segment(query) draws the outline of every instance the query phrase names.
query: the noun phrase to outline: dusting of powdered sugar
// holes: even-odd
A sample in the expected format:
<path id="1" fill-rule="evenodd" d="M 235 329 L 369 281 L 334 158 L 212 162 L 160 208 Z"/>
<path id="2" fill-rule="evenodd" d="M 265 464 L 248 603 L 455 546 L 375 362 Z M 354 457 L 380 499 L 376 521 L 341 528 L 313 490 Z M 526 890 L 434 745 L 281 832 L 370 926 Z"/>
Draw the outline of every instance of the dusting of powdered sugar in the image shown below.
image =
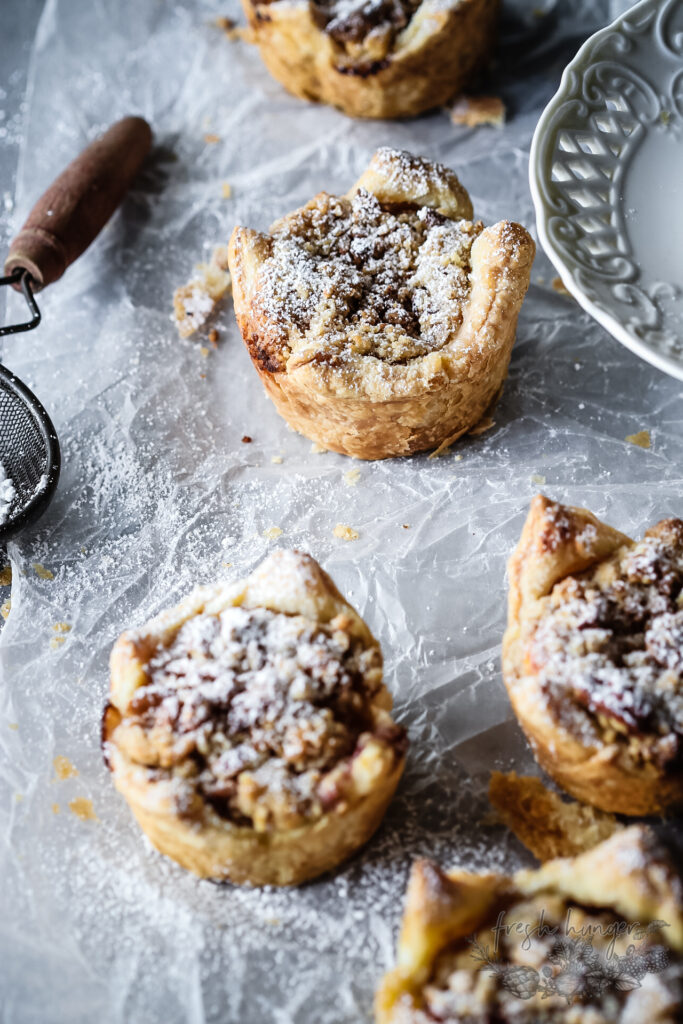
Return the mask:
<path id="1" fill-rule="evenodd" d="M 652 928 L 634 943 L 633 925 L 611 908 L 584 907 L 551 890 L 533 898 L 517 898 L 501 907 L 505 921 L 513 926 L 494 932 L 492 919 L 484 922 L 475 933 L 446 947 L 436 958 L 428 983 L 424 985 L 416 1006 L 413 997 L 407 1000 L 399 1018 L 403 1024 L 424 1024 L 428 1019 L 451 1024 L 465 1021 L 501 1021 L 528 1024 L 552 1020 L 553 1024 L 575 1024 L 580 1021 L 602 1024 L 612 1021 L 627 1024 L 653 1019 L 661 1000 L 672 1007 L 678 1003 L 683 982 L 683 961 L 666 944 L 666 929 Z M 564 993 L 568 977 L 576 987 L 574 999 L 569 1001 Z M 635 974 L 642 984 L 618 984 L 620 972 L 625 979 Z M 644 869 L 645 848 L 638 848 L 640 870 Z"/>
<path id="2" fill-rule="evenodd" d="M 321 352 L 341 360 L 350 355 L 371 355 L 388 362 L 402 362 L 443 347 L 459 328 L 470 290 L 470 249 L 482 226 L 465 220 L 452 221 L 429 207 L 420 207 L 412 203 L 384 204 L 362 187 L 350 199 L 322 194 L 310 203 L 273 226 L 270 254 L 261 265 L 253 301 L 278 335 L 281 344 L 304 359 Z"/>
<path id="3" fill-rule="evenodd" d="M 15 487 L 13 482 L 2 465 L 0 463 L 0 527 L 6 523 L 17 496 Z"/>
<path id="4" fill-rule="evenodd" d="M 574 726 L 590 733 L 592 717 L 625 736 L 634 738 L 651 737 L 651 757 L 666 762 L 676 756 L 683 738 L 683 522 L 674 519 L 617 558 L 614 575 L 603 583 L 594 576 L 566 580 L 552 597 L 549 607 L 536 629 L 532 646 L 534 661 L 539 667 L 541 683 L 553 705 L 567 712 L 567 696 L 574 711 Z"/>
<path id="5" fill-rule="evenodd" d="M 367 648 L 346 631 L 351 621 L 341 616 L 328 625 L 260 608 L 229 607 L 218 614 L 198 614 L 183 625 L 169 646 L 156 651 L 148 667 L 149 682 L 137 690 L 113 742 L 126 749 L 127 724 L 143 729 L 155 753 L 150 763 L 174 769 L 183 808 L 191 805 L 190 795 L 197 793 L 223 815 L 237 821 L 249 820 L 256 828 L 287 827 L 319 815 L 340 796 L 339 787 L 364 730 L 374 728 L 370 705 L 381 683 L 381 658 L 377 647 Z"/>

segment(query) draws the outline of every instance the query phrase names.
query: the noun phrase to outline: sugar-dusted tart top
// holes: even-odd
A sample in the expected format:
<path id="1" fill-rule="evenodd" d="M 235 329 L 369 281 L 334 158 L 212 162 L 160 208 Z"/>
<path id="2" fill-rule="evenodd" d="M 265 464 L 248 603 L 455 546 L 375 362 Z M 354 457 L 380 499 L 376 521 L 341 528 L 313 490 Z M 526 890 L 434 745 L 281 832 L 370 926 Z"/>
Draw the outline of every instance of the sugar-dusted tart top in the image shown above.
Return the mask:
<path id="1" fill-rule="evenodd" d="M 650 530 L 641 542 L 621 547 L 612 558 L 586 573 L 568 577 L 555 586 L 529 640 L 527 658 L 556 714 L 570 729 L 590 740 L 598 732 L 615 734 L 637 746 L 641 753 L 662 764 L 681 759 L 683 738 L 683 521 L 670 518 Z"/>
<path id="2" fill-rule="evenodd" d="M 312 4 L 312 9 L 317 22 L 338 44 L 350 48 L 359 44 L 370 45 L 373 57 L 383 59 L 391 49 L 397 35 L 406 28 L 422 0 L 316 0 Z"/>
<path id="3" fill-rule="evenodd" d="M 151 781 L 171 782 L 178 814 L 200 817 L 207 805 L 222 818 L 260 830 L 285 829 L 315 820 L 362 789 L 363 777 L 400 761 L 406 749 L 405 732 L 388 715 L 391 700 L 383 684 L 381 651 L 357 616 L 343 610 L 341 599 L 325 622 L 304 614 L 260 606 L 221 597 L 204 602 L 199 591 L 197 610 L 169 632 L 156 634 L 153 639 L 132 637 L 133 650 L 144 650 L 141 679 L 126 699 L 114 683 L 107 739 L 130 763 L 149 767 Z M 322 573 L 313 559 L 295 552 L 280 552 L 261 567 L 286 581 L 288 571 L 306 583 L 306 573 Z"/>
<path id="4" fill-rule="evenodd" d="M 292 356 L 296 364 L 322 357 L 338 364 L 359 355 L 371 355 L 389 363 L 401 363 L 437 350 L 453 339 L 461 325 L 471 289 L 471 249 L 483 226 L 472 221 L 470 201 L 451 170 L 402 152 L 380 148 L 371 166 L 375 174 L 386 175 L 391 187 L 405 198 L 398 202 L 359 183 L 358 189 L 343 197 L 321 193 L 302 208 L 274 223 L 266 240 L 252 298 L 256 317 L 269 324 L 275 345 L 270 353 L 273 369 L 286 365 Z"/>
<path id="5" fill-rule="evenodd" d="M 511 876 L 472 873 L 458 868 L 445 872 L 427 859 L 414 864 L 408 887 L 395 969 L 385 976 L 378 990 L 375 1006 L 377 1024 L 642 1024 L 678 1024 L 683 1010 L 683 889 L 679 866 L 653 832 L 641 825 L 623 829 L 577 857 L 551 859 L 537 869 L 524 869 Z"/>
<path id="6" fill-rule="evenodd" d="M 473 934 L 446 947 L 435 960 L 417 1005 L 411 998 L 395 1010 L 395 1024 L 588 1024 L 674 1024 L 683 1010 L 683 958 L 665 944 L 665 930 L 626 920 L 612 910 L 582 907 L 556 893 L 544 893 L 533 897 L 502 900 L 489 920 Z"/>

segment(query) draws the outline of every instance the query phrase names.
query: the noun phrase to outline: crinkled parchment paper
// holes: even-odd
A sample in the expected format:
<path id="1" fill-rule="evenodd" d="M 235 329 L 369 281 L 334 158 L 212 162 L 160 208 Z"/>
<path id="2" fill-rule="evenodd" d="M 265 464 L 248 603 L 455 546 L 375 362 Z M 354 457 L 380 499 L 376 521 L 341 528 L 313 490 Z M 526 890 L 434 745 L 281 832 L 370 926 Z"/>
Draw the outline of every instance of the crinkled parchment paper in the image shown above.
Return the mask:
<path id="1" fill-rule="evenodd" d="M 289 97 L 266 73 L 255 50 L 211 25 L 217 14 L 239 16 L 231 1 L 102 0 L 95 4 L 49 0 L 34 47 L 14 225 L 69 158 L 115 117 L 139 111 L 154 124 L 155 150 L 135 188 L 96 244 L 42 299 L 44 322 L 37 332 L 7 341 L 4 361 L 33 387 L 52 414 L 63 444 L 64 467 L 57 497 L 44 520 L 10 547 L 14 578 L 12 611 L 0 641 L 0 1010 L 3 1024 L 234 1022 L 245 1024 L 347 1024 L 368 1020 L 375 983 L 391 961 L 406 876 L 413 857 L 425 854 L 477 868 L 518 865 L 526 855 L 503 829 L 483 825 L 489 769 L 533 766 L 503 691 L 498 653 L 505 619 L 505 564 L 532 496 L 540 489 L 561 500 L 585 504 L 623 530 L 639 534 L 649 523 L 682 509 L 681 386 L 625 351 L 551 284 L 555 272 L 540 253 L 522 314 L 509 379 L 491 428 L 441 455 L 367 464 L 311 451 L 311 442 L 289 431 L 265 398 L 239 338 L 229 302 L 217 320 L 219 347 L 179 339 L 169 319 L 172 292 L 237 222 L 261 228 L 322 189 L 346 191 L 380 143 L 413 149 L 456 168 L 485 223 L 509 216 L 533 225 L 527 178 L 528 148 L 536 120 L 581 41 L 610 16 L 607 0 L 506 5 L 505 43 L 492 89 L 506 100 L 509 120 L 503 129 L 454 127 L 444 112 L 406 123 L 360 123 Z M 380 831 L 366 849 L 333 877 L 290 891 L 254 891 L 196 881 L 148 847 L 106 774 L 99 748 L 99 719 L 108 684 L 107 655 L 117 633 L 180 598 L 192 585 L 250 571 L 274 545 L 298 546 L 318 558 L 368 621 L 382 644 L 398 718 L 408 725 L 412 746 L 405 779 Z M 332 535 L 337 523 L 350 525 L 360 536 L 347 542 Z M 643 429 L 651 433 L 649 450 L 624 441 Z M 354 467 L 360 474 L 352 487 L 344 475 Z M 274 526 L 283 531 L 275 541 L 263 535 Z"/>

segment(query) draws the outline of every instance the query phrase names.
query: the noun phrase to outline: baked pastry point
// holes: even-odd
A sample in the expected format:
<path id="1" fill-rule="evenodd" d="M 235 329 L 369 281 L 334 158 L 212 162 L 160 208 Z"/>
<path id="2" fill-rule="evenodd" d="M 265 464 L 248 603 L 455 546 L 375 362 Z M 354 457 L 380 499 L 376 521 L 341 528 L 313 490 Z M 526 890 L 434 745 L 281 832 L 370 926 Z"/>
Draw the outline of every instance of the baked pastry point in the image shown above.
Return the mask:
<path id="1" fill-rule="evenodd" d="M 472 221 L 472 206 L 467 193 L 451 170 L 407 153 L 384 148 L 376 152 L 367 170 L 346 196 L 317 195 L 310 203 L 273 224 L 268 235 L 237 226 L 228 245 L 235 311 L 245 345 L 269 396 L 287 423 L 323 447 L 365 460 L 410 454 L 450 443 L 475 426 L 499 395 L 506 376 L 520 308 L 527 289 L 536 247 L 523 226 L 506 221 L 485 229 Z"/>
<path id="2" fill-rule="evenodd" d="M 382 652 L 368 628 L 311 556 L 283 549 L 272 554 L 245 580 L 198 588 L 179 605 L 120 637 L 111 654 L 111 691 L 103 722 L 103 749 L 115 782 L 153 846 L 199 876 L 239 883 L 286 885 L 303 882 L 331 869 L 357 850 L 378 827 L 403 771 L 407 742 L 404 730 L 390 717 L 391 697 L 382 680 Z"/>
<path id="3" fill-rule="evenodd" d="M 270 73 L 295 96 L 336 106 L 350 116 L 369 118 L 392 118 L 412 116 L 448 102 L 455 94 L 465 87 L 488 61 L 494 43 L 499 0 L 382 0 L 373 4 L 335 0 L 242 0 L 253 38 Z"/>
<path id="4" fill-rule="evenodd" d="M 632 825 L 579 857 L 547 861 L 540 869 L 519 871 L 511 877 L 454 870 L 445 872 L 427 859 L 414 864 L 408 887 L 395 969 L 385 976 L 375 997 L 376 1024 L 460 1024 L 465 1021 L 534 1024 L 545 1020 L 558 1024 L 676 1024 L 683 1006 L 683 886 L 670 857 L 649 829 Z"/>
<path id="5" fill-rule="evenodd" d="M 538 495 L 532 502 L 520 540 L 509 562 L 508 626 L 503 641 L 503 675 L 512 706 L 541 766 L 570 794 L 605 811 L 629 815 L 658 814 L 683 801 L 683 520 L 667 519 L 650 528 L 639 543 L 603 523 L 586 509 L 560 505 Z"/>
<path id="6" fill-rule="evenodd" d="M 563 799 L 560 795 L 544 786 L 540 778 L 529 776 L 518 776 L 515 772 L 505 773 L 493 771 L 489 783 L 489 800 L 501 822 L 506 825 L 537 859 L 543 862 L 561 857 L 575 856 L 597 845 L 623 827 L 614 815 L 576 801 Z"/>

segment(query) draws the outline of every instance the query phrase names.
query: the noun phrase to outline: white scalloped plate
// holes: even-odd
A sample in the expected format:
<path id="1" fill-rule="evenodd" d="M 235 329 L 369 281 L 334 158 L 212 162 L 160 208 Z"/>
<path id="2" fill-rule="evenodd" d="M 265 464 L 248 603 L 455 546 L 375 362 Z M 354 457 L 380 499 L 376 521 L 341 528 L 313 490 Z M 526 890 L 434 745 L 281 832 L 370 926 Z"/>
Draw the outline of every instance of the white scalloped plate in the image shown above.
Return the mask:
<path id="1" fill-rule="evenodd" d="M 540 240 L 566 286 L 584 309 L 629 349 L 662 370 L 683 381 L 683 0 L 642 0 L 624 15 L 589 39 L 564 72 L 559 90 L 540 118 L 531 147 L 530 178 Z"/>

